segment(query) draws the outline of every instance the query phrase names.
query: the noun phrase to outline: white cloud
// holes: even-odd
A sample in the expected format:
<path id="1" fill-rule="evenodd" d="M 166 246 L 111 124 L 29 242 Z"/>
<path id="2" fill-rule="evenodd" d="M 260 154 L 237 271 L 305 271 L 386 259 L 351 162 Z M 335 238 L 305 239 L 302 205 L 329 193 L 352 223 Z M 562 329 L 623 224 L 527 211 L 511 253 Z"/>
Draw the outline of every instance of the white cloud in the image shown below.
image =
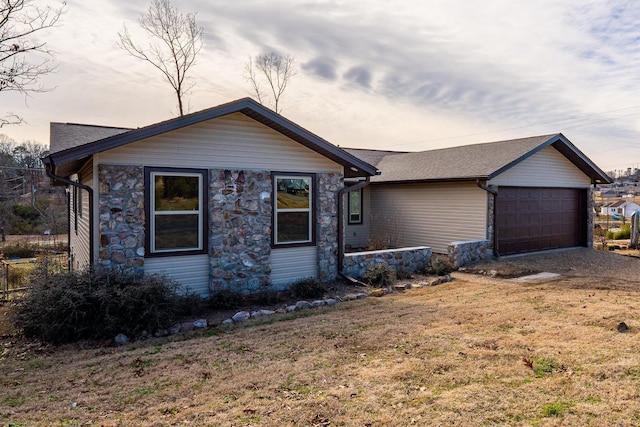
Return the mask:
<path id="1" fill-rule="evenodd" d="M 193 76 L 198 82 L 189 101 L 193 111 L 251 94 L 242 74 L 247 57 L 272 48 L 295 56 L 300 71 L 283 97 L 284 115 L 333 142 L 352 146 L 415 150 L 561 131 L 604 168 L 621 162 L 640 162 L 640 108 L 625 108 L 638 106 L 640 47 L 640 10 L 633 2 L 589 0 L 541 0 L 533 2 L 518 0 L 441 0 L 392 2 L 367 0 L 341 1 L 262 1 L 220 2 L 173 0 L 180 11 L 194 11 L 208 36 Z M 125 20 L 131 29 L 148 5 L 120 0 L 97 0 L 90 2 L 71 2 L 62 26 L 51 31 L 50 43 L 59 53 L 60 71 L 45 80 L 58 88 L 54 92 L 34 95 L 26 109 L 22 98 L 3 95 L 3 106 L 24 115 L 31 125 L 5 130 L 16 138 L 46 140 L 49 120 L 80 121 L 139 127 L 175 114 L 175 103 L 169 88 L 153 68 L 132 58 L 116 47 L 117 34 Z"/>

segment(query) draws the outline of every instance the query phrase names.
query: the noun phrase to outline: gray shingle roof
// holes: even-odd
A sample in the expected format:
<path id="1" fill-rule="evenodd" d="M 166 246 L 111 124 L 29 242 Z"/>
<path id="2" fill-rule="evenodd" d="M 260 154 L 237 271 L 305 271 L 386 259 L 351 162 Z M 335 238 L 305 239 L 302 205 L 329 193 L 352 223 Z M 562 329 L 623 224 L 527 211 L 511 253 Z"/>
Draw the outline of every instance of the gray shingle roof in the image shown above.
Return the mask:
<path id="1" fill-rule="evenodd" d="M 381 171 L 381 175 L 372 177 L 371 183 L 417 181 L 441 181 L 490 179 L 501 173 L 540 150 L 550 145 L 557 149 L 594 181 L 608 182 L 609 178 L 594 164 L 561 134 L 553 134 L 495 142 L 475 144 L 428 151 L 403 153 L 391 152 L 372 152 L 376 150 L 365 150 L 347 149 L 354 155 L 361 156 Z"/>
<path id="2" fill-rule="evenodd" d="M 408 152 L 392 151 L 378 150 L 364 149 L 348 148 L 344 148 L 344 150 L 357 157 L 372 165 L 377 167 L 381 160 L 388 155 L 403 154 Z"/>
<path id="3" fill-rule="evenodd" d="M 362 177 L 377 174 L 376 168 L 369 164 L 294 123 L 250 98 L 245 98 L 200 111 L 133 130 L 90 126 L 83 128 L 73 126 L 65 129 L 61 127 L 52 132 L 51 150 L 49 155 L 43 159 L 45 166 L 53 168 L 53 172 L 60 176 L 68 176 L 76 171 L 86 159 L 95 154 L 158 135 L 208 120 L 239 112 L 273 129 L 287 137 L 343 166 L 345 177 Z M 56 133 L 62 131 L 69 132 L 70 140 L 65 140 L 65 136 Z M 106 133 L 101 138 L 97 135 L 98 131 Z"/>
<path id="4" fill-rule="evenodd" d="M 50 154 L 105 138 L 132 130 L 125 128 L 111 127 L 90 125 L 69 123 L 62 123 L 52 122 L 50 125 Z"/>

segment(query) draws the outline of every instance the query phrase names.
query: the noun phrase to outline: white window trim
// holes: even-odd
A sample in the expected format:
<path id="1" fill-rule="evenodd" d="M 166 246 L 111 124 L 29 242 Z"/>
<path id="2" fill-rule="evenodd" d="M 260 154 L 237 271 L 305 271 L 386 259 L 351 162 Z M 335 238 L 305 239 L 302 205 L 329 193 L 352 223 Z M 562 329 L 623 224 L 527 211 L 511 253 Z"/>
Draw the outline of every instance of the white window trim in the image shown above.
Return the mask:
<path id="1" fill-rule="evenodd" d="M 274 209 L 274 218 L 273 222 L 274 234 L 273 232 L 274 245 L 282 246 L 289 245 L 304 244 L 313 243 L 313 229 L 314 223 L 313 219 L 314 205 L 314 199 L 315 183 L 313 175 L 306 175 L 302 174 L 298 175 L 275 174 L 273 180 L 273 189 L 275 196 L 275 200 L 273 205 Z M 309 208 L 282 208 L 280 209 L 277 207 L 278 179 L 309 179 Z M 297 212 L 308 212 L 309 222 L 308 239 L 302 240 L 282 242 L 278 241 L 278 212 L 294 213 Z"/>
<path id="2" fill-rule="evenodd" d="M 184 252 L 199 251 L 204 249 L 203 217 L 204 213 L 203 202 L 204 193 L 203 188 L 204 181 L 202 173 L 192 172 L 185 172 L 161 171 L 150 171 L 150 181 L 151 185 L 150 192 L 150 212 L 149 216 L 150 220 L 150 232 L 149 247 L 151 254 L 157 254 L 177 252 Z M 198 210 L 182 211 L 155 211 L 155 176 L 171 176 L 194 177 L 198 178 L 199 193 Z M 156 226 L 155 222 L 156 216 L 167 215 L 193 215 L 198 214 L 198 247 L 184 248 L 155 249 L 155 231 Z"/>

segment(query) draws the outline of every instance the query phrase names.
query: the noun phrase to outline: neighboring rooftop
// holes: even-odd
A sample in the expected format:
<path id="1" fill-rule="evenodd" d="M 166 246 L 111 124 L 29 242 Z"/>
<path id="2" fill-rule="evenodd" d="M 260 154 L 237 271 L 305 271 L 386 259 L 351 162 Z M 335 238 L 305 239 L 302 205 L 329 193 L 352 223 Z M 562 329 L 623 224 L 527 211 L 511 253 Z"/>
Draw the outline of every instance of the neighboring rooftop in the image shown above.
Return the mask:
<path id="1" fill-rule="evenodd" d="M 52 122 L 50 125 L 50 154 L 57 152 L 119 134 L 132 130 L 127 128 L 112 127 L 91 125 L 70 123 L 64 123 Z"/>

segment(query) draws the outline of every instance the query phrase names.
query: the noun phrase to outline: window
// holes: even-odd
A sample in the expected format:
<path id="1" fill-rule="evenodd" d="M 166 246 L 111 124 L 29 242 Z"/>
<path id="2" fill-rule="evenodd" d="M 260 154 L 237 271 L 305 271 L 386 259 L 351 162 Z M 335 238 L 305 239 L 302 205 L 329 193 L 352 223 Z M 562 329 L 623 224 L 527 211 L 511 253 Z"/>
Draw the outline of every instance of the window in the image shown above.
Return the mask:
<path id="1" fill-rule="evenodd" d="M 78 233 L 78 210 L 79 212 L 78 205 L 78 189 L 76 186 L 72 186 L 73 209 L 74 219 L 74 229 L 76 236 Z"/>
<path id="2" fill-rule="evenodd" d="M 274 237 L 274 245 L 293 244 L 313 244 L 315 239 L 314 232 L 314 207 L 313 196 L 315 175 L 284 174 L 280 175 L 272 174 L 272 181 L 274 185 L 274 192 L 277 196 L 274 205 L 274 225 L 273 229 Z"/>
<path id="3" fill-rule="evenodd" d="M 207 206 L 205 192 L 207 177 L 207 172 L 203 170 L 146 168 L 145 179 L 145 186 L 147 190 L 146 206 L 148 230 L 147 237 L 148 255 L 168 255 L 206 253 L 206 218 Z"/>
<path id="4" fill-rule="evenodd" d="M 348 193 L 348 224 L 363 224 L 362 213 L 362 206 L 363 196 L 362 189 L 358 189 L 352 191 Z"/>

